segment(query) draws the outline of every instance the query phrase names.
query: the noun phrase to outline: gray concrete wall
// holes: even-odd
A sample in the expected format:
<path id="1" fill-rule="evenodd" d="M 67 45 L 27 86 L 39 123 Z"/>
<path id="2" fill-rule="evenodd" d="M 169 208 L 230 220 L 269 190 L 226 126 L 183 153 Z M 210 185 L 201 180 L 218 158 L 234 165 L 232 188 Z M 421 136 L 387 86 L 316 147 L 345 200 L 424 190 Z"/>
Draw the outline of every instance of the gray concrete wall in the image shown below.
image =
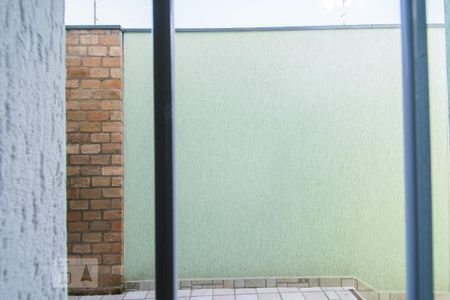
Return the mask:
<path id="1" fill-rule="evenodd" d="M 0 177 L 0 299 L 66 299 L 66 288 L 54 288 L 52 283 L 53 263 L 55 258 L 64 258 L 66 254 L 65 193 L 65 126 L 64 87 L 65 83 L 64 54 L 64 0 L 41 0 L 37 1 L 21 0 L 0 0 Z"/>

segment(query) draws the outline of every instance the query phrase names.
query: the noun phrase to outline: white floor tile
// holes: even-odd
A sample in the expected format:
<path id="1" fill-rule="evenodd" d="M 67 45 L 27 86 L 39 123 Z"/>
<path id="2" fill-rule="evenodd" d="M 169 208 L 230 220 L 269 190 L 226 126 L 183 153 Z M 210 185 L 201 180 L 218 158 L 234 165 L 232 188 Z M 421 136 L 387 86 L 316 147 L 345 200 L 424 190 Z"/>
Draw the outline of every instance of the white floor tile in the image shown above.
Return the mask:
<path id="1" fill-rule="evenodd" d="M 102 296 L 82 296 L 78 299 L 81 300 L 100 300 Z"/>
<path id="2" fill-rule="evenodd" d="M 235 296 L 233 295 L 216 295 L 218 296 L 213 296 L 213 300 L 235 300 Z"/>
<path id="3" fill-rule="evenodd" d="M 153 290 L 151 291 L 149 291 L 146 297 L 146 298 L 150 299 L 154 299 L 156 297 L 155 295 L 155 291 Z"/>
<path id="4" fill-rule="evenodd" d="M 336 291 L 336 292 L 340 297 L 343 300 L 357 300 L 356 296 L 355 298 L 354 295 L 349 291 Z"/>
<path id="5" fill-rule="evenodd" d="M 278 290 L 281 294 L 282 293 L 299 292 L 299 288 L 291 287 L 279 287 Z"/>
<path id="6" fill-rule="evenodd" d="M 191 293 L 191 297 L 202 296 L 212 296 L 213 294 L 213 290 L 211 289 L 193 289 Z"/>
<path id="7" fill-rule="evenodd" d="M 68 296 L 68 300 L 78 300 L 80 297 L 81 296 Z"/>
<path id="8" fill-rule="evenodd" d="M 276 294 L 259 294 L 258 296 L 259 300 L 281 300 L 281 298 L 279 294 L 278 293 Z"/>
<path id="9" fill-rule="evenodd" d="M 300 291 L 303 292 L 320 292 L 323 290 L 319 287 L 311 287 L 309 288 L 300 288 Z"/>
<path id="10" fill-rule="evenodd" d="M 274 293 L 278 293 L 278 289 L 276 288 L 258 288 L 256 289 L 258 294 Z"/>
<path id="11" fill-rule="evenodd" d="M 212 296 L 199 296 L 197 297 L 192 297 L 189 299 L 194 300 L 211 300 L 213 299 Z"/>
<path id="12" fill-rule="evenodd" d="M 189 290 L 178 290 L 177 293 L 177 297 L 189 297 L 191 294 L 191 290 L 187 289 Z"/>
<path id="13" fill-rule="evenodd" d="M 141 299 L 145 299 L 147 295 L 148 291 L 131 291 L 133 292 L 128 292 L 126 293 L 124 298 L 122 299 L 130 300 Z"/>
<path id="14" fill-rule="evenodd" d="M 254 288 L 238 288 L 240 289 L 235 289 L 235 293 L 236 295 L 241 294 L 256 294 L 256 289 Z"/>
<path id="15" fill-rule="evenodd" d="M 297 292 L 298 293 L 281 293 L 281 296 L 283 300 L 305 300 L 305 299 L 302 294 Z"/>
<path id="16" fill-rule="evenodd" d="M 324 292 L 303 292 L 303 296 L 307 299 L 305 300 L 328 300 L 328 299 Z"/>
<path id="17" fill-rule="evenodd" d="M 258 298 L 256 294 L 253 294 L 249 295 L 236 295 L 236 300 L 258 300 Z"/>
<path id="18" fill-rule="evenodd" d="M 334 291 L 325 291 L 325 292 L 327 296 L 330 300 L 339 300 L 340 298 L 336 292 Z"/>
<path id="19" fill-rule="evenodd" d="M 190 300 L 190 298 L 188 297 L 177 297 L 177 300 Z"/>
<path id="20" fill-rule="evenodd" d="M 124 295 L 125 294 L 122 294 L 118 295 L 106 295 L 101 298 L 101 300 L 118 300 L 123 299 Z"/>
<path id="21" fill-rule="evenodd" d="M 323 287 L 322 290 L 325 291 L 341 291 L 346 289 L 342 287 L 341 287 Z"/>
<path id="22" fill-rule="evenodd" d="M 214 289 L 213 291 L 213 295 L 234 295 L 234 289 Z"/>

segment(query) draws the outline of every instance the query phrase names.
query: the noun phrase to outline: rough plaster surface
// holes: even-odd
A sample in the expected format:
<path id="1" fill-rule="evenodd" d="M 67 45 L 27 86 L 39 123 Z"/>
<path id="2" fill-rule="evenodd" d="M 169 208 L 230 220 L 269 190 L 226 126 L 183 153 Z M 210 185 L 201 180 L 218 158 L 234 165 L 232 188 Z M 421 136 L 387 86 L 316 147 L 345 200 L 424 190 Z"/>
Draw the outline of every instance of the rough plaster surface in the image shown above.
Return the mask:
<path id="1" fill-rule="evenodd" d="M 14 0 L 0 0 L 0 24 L 1 28 L 0 49 L 0 294 L 2 299 L 66 299 L 66 288 L 53 288 L 52 279 L 53 259 L 66 257 L 65 192 L 65 164 L 64 61 L 63 51 L 64 31 L 64 0 Z"/>

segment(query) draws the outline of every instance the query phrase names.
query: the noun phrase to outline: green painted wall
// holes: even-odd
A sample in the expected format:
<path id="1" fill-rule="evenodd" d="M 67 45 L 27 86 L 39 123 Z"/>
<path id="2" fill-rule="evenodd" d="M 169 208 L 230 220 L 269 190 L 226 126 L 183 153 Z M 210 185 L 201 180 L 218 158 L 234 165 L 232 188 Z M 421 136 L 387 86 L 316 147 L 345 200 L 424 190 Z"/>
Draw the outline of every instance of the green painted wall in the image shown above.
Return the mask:
<path id="1" fill-rule="evenodd" d="M 179 277 L 184 278 L 216 277 L 303 276 L 356 276 L 380 290 L 403 290 L 405 281 L 403 189 L 400 29 L 368 29 L 364 30 L 333 30 L 203 33 L 176 33 L 176 162 Z M 125 33 L 125 40 L 125 268 L 126 280 L 148 279 L 153 277 L 153 197 L 152 56 L 151 35 L 147 33 Z M 435 280 L 436 290 L 449 291 L 450 273 L 447 131 L 448 126 L 444 28 L 434 28 L 429 31 L 431 89 Z"/>

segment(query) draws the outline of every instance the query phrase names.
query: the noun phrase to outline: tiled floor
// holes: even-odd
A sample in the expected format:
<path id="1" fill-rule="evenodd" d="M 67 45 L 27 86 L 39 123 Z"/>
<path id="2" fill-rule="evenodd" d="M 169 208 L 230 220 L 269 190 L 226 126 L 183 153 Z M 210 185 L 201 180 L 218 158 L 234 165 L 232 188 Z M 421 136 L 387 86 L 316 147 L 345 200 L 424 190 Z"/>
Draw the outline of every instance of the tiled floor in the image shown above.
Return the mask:
<path id="1" fill-rule="evenodd" d="M 228 289 L 207 289 L 179 290 L 177 293 L 177 300 L 358 300 L 349 289 L 337 287 L 335 288 L 256 288 Z M 94 296 L 70 296 L 68 300 L 119 300 L 154 299 L 155 295 L 154 291 L 137 291 L 130 292 L 120 295 Z"/>

